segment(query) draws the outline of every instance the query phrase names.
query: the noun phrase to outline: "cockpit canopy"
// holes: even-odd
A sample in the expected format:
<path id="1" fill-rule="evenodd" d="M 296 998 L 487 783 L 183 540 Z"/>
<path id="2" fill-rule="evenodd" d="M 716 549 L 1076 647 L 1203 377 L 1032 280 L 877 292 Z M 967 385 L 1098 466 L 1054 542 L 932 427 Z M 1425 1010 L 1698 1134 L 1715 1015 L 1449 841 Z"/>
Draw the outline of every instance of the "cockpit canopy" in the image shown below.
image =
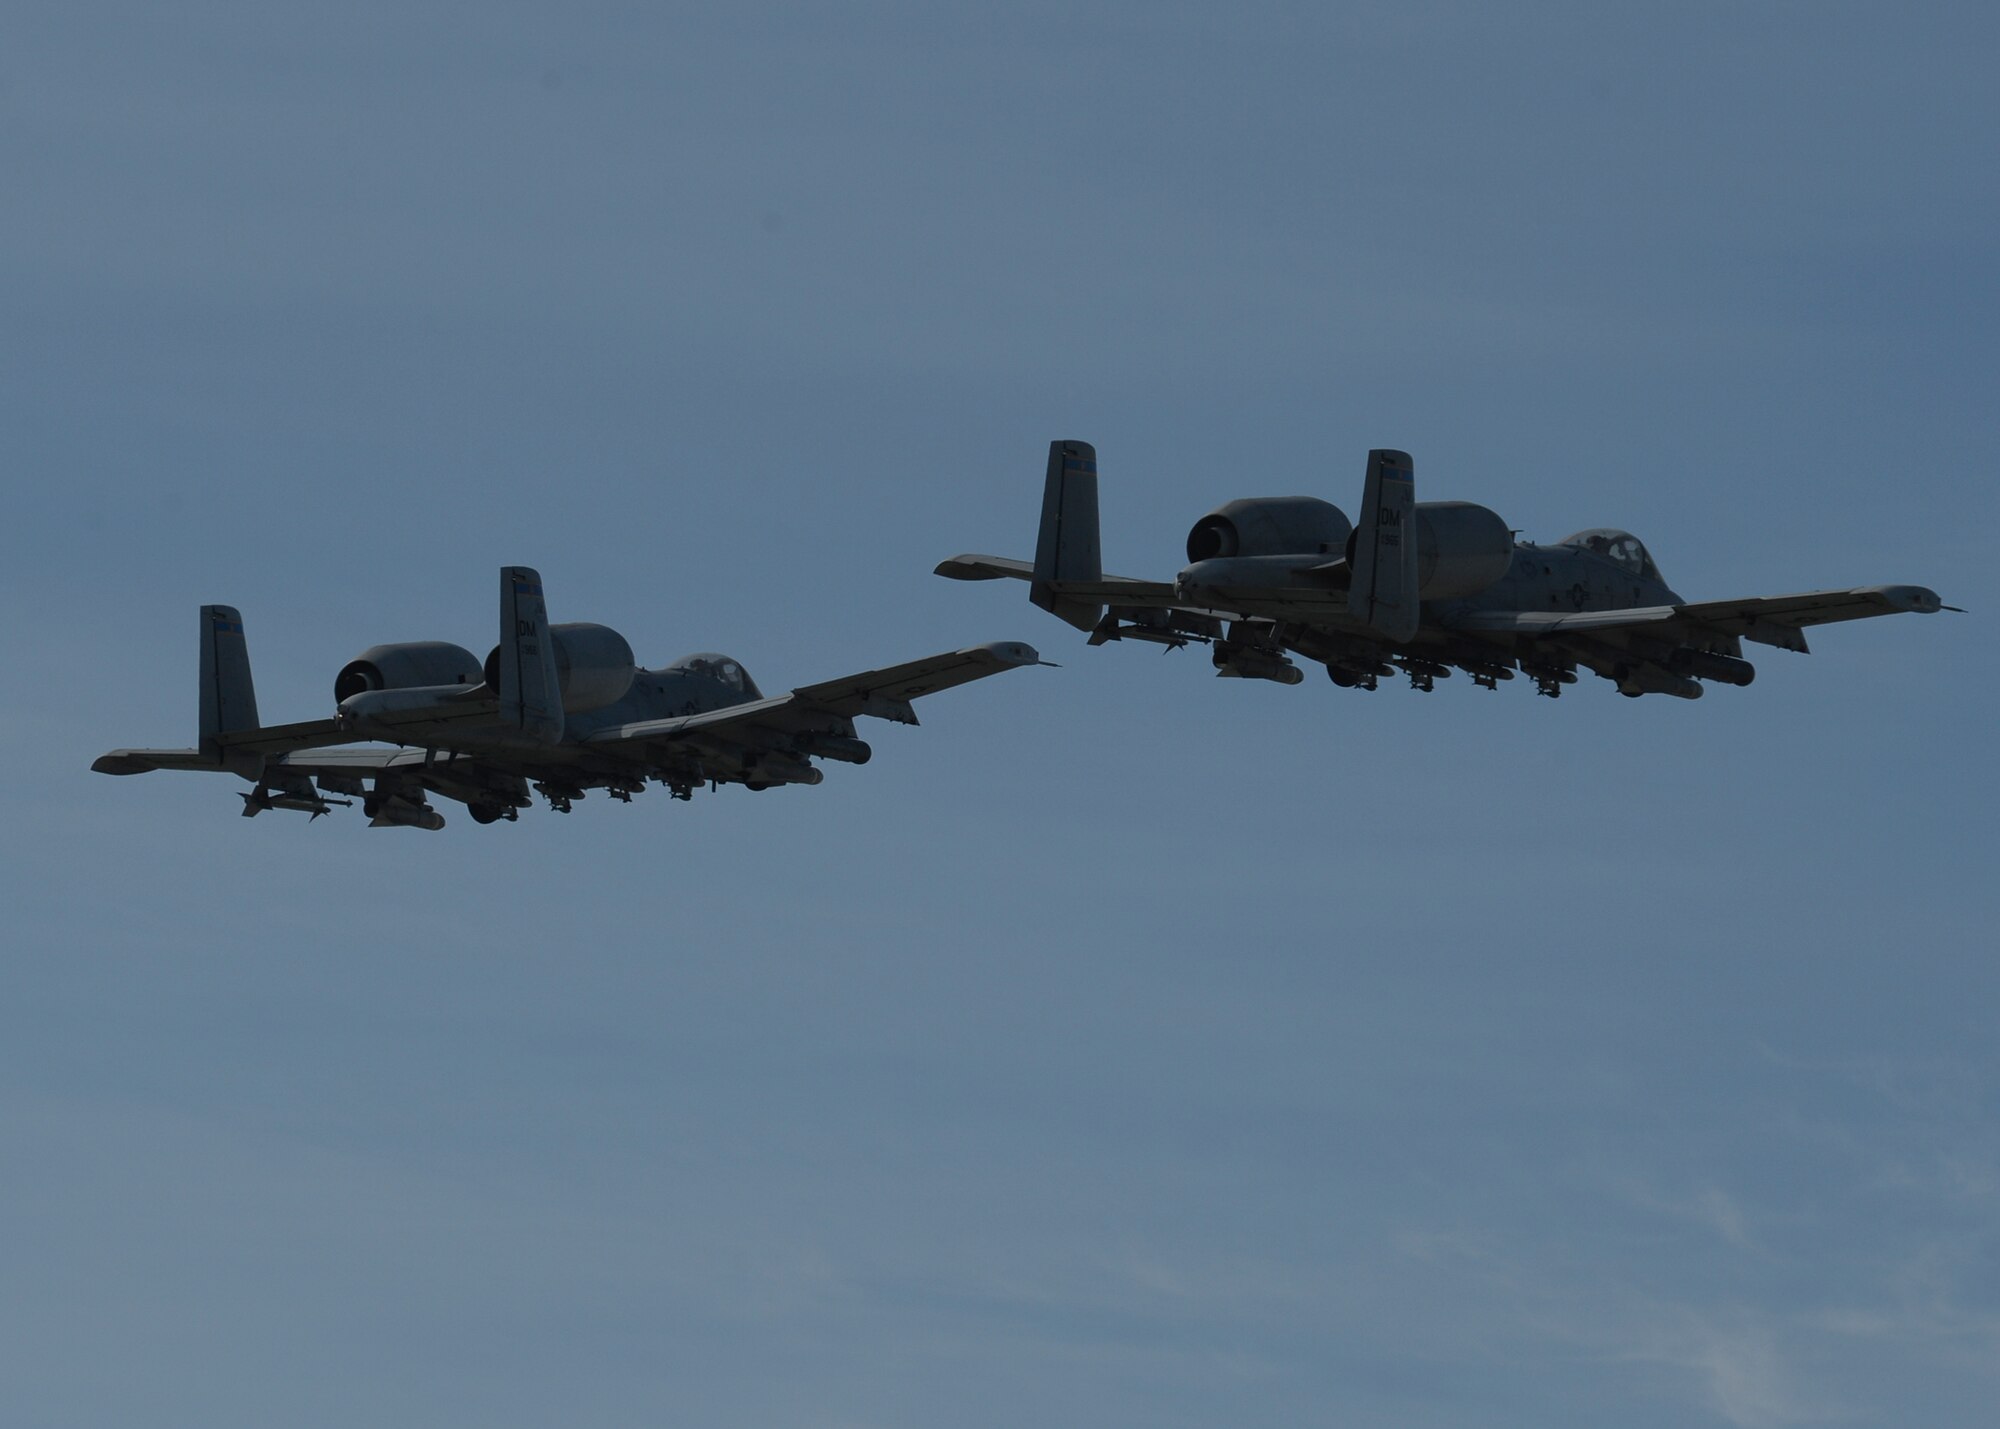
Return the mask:
<path id="1" fill-rule="evenodd" d="M 1664 583 L 1657 566 L 1641 541 L 1628 532 L 1607 528 L 1599 528 L 1576 533 L 1562 540 L 1559 545 L 1582 549 L 1607 558 L 1636 576 Z"/>
<path id="2" fill-rule="evenodd" d="M 716 681 L 752 699 L 762 699 L 761 692 L 741 664 L 731 657 L 716 653 L 697 653 L 676 660 L 666 668 L 670 672 L 696 676 Z"/>

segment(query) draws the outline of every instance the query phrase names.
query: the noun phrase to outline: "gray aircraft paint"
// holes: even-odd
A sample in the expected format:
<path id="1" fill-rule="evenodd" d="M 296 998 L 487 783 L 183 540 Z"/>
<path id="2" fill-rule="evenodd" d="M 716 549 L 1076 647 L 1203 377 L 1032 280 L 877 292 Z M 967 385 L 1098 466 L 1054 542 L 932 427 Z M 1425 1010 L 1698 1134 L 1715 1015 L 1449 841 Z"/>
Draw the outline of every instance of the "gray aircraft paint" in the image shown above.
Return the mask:
<path id="1" fill-rule="evenodd" d="M 1190 563 L 1170 583 L 1104 575 L 1099 564 L 1096 451 L 1087 443 L 1060 440 L 1050 446 L 1037 563 L 968 553 L 939 563 L 935 573 L 960 580 L 1029 579 L 1034 602 L 1091 633 L 1090 644 L 1132 639 L 1173 646 L 1209 643 L 1218 675 L 1296 684 L 1303 678 L 1292 654 L 1322 664 L 1336 685 L 1373 690 L 1380 677 L 1400 669 L 1420 691 L 1460 669 L 1489 690 L 1520 671 L 1552 698 L 1583 669 L 1615 682 L 1621 693 L 1700 697 L 1704 681 L 1747 686 L 1756 673 L 1741 651 L 1744 640 L 1804 654 L 1807 626 L 1888 614 L 1952 610 L 1925 586 L 1883 585 L 1689 604 L 1667 585 L 1642 541 L 1624 530 L 1592 528 L 1547 546 L 1517 541 L 1497 513 L 1470 502 L 1416 502 L 1413 464 L 1407 453 L 1379 448 L 1369 455 L 1361 514 L 1342 554 L 1329 554 L 1326 538 L 1346 517 L 1313 497 L 1235 500 L 1198 520 L 1189 538 Z"/>
<path id="2" fill-rule="evenodd" d="M 638 668 L 622 635 L 592 624 L 550 625 L 539 573 L 518 565 L 500 571 L 498 643 L 484 666 L 467 650 L 439 641 L 373 647 L 338 673 L 334 718 L 273 727 L 260 725 L 241 615 L 227 605 L 201 608 L 199 743 L 192 749 L 117 749 L 94 761 L 96 772 L 121 775 L 171 769 L 234 773 L 253 782 L 242 813 L 288 808 L 317 816 L 358 799 L 373 825 L 440 829 L 445 821 L 427 801 L 432 793 L 463 803 L 478 823 L 514 818 L 537 791 L 559 812 L 594 788 L 624 802 L 656 780 L 684 800 L 700 785 L 741 784 L 754 790 L 822 782 L 814 758 L 861 765 L 872 756 L 853 723 L 862 716 L 915 725 L 914 699 L 1040 661 L 1032 646 L 997 641 L 765 696 L 738 661 L 720 654 L 695 654 L 658 669 Z"/>
<path id="3" fill-rule="evenodd" d="M 1350 617 L 1390 641 L 1401 643 L 1415 638 L 1421 622 L 1417 567 L 1418 553 L 1413 531 L 1415 498 L 1413 464 L 1406 453 L 1379 449 L 1370 454 L 1351 564 L 1347 606 Z"/>

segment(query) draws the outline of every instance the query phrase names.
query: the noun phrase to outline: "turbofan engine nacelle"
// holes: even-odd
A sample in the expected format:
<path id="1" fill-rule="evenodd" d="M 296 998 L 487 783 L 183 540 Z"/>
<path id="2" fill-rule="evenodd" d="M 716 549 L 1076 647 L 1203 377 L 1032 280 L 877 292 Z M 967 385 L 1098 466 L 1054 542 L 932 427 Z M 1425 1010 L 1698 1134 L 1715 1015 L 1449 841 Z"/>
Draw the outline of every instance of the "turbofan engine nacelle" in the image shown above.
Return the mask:
<path id="1" fill-rule="evenodd" d="M 1294 497 L 1241 499 L 1232 501 L 1201 518 L 1189 533 L 1186 553 L 1191 564 L 1211 559 L 1244 556 L 1325 555 L 1336 558 L 1347 548 L 1353 524 L 1338 507 L 1316 497 Z"/>
<path id="2" fill-rule="evenodd" d="M 408 642 L 373 646 L 341 669 L 335 680 L 336 705 L 357 694 L 377 690 L 456 685 L 477 686 L 484 677 L 480 663 L 470 651 L 446 642 Z"/>
<path id="3" fill-rule="evenodd" d="M 627 693 L 637 673 L 632 650 L 624 637 L 614 630 L 598 624 L 578 622 L 550 626 L 564 713 L 576 713 L 598 709 L 618 701 Z M 482 673 L 488 686 L 499 689 L 499 646 L 495 647 L 486 659 Z"/>
<path id="4" fill-rule="evenodd" d="M 1474 502 L 1419 502 L 1413 508 L 1418 554 L 1418 595 L 1421 600 L 1441 600 L 1472 595 L 1497 583 L 1511 567 L 1515 545 L 1512 531 L 1497 513 Z M 1353 565 L 1355 540 L 1350 536 L 1346 550 L 1348 562 Z"/>

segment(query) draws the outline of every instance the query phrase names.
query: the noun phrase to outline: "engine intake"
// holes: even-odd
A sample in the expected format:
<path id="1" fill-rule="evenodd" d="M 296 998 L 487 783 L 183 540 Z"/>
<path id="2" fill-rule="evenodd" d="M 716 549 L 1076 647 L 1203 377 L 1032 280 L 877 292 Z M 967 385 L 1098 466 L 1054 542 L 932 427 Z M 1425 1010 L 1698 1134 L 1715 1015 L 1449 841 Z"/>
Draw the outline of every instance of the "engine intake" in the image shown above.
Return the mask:
<path id="1" fill-rule="evenodd" d="M 432 686 L 477 685 L 483 679 L 481 664 L 469 650 L 446 642 L 408 642 L 373 646 L 341 669 L 335 680 L 336 705 L 356 694 L 378 690 Z"/>
<path id="2" fill-rule="evenodd" d="M 578 622 L 550 626 L 564 713 L 578 713 L 602 708 L 624 698 L 637 674 L 631 647 L 617 631 L 598 624 Z M 489 686 L 498 689 L 499 646 L 495 647 L 484 662 L 483 677 Z"/>
<path id="3" fill-rule="evenodd" d="M 1339 554 L 1347 548 L 1353 525 L 1339 508 L 1319 498 L 1298 497 L 1238 499 L 1202 517 L 1189 532 L 1186 551 L 1190 563 L 1236 556 Z"/>

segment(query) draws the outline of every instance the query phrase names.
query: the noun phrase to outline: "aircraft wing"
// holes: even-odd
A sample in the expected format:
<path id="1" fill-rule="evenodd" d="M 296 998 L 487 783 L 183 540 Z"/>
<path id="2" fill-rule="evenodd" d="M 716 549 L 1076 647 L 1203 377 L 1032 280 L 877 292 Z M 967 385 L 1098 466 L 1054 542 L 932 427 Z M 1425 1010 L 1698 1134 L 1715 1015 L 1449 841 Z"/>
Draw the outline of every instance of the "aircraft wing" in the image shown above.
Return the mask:
<path id="1" fill-rule="evenodd" d="M 1885 585 L 1779 596 L 1579 613 L 1480 611 L 1452 619 L 1450 628 L 1472 632 L 1534 636 L 1613 631 L 1646 626 L 1661 627 L 1663 637 L 1681 630 L 1736 637 L 1802 653 L 1807 650 L 1803 627 L 1895 613 L 1932 613 L 1946 608 L 1934 591 L 1919 586 Z"/>
<path id="2" fill-rule="evenodd" d="M 1743 600 L 1698 603 L 1679 607 L 1681 617 L 1699 625 L 1761 643 L 1803 652 L 1806 648 L 1803 627 L 1897 613 L 1935 613 L 1944 608 L 1939 596 L 1928 588 L 1906 585 L 1885 585 Z"/>
<path id="3" fill-rule="evenodd" d="M 792 696 L 813 710 L 847 716 L 869 715 L 915 724 L 915 715 L 908 707 L 912 699 L 1010 670 L 1041 663 L 1037 650 L 1020 642 L 994 642 L 800 688 Z"/>
<path id="4" fill-rule="evenodd" d="M 796 689 L 787 694 L 692 715 L 631 723 L 598 731 L 583 741 L 588 746 L 667 743 L 682 740 L 707 744 L 758 743 L 758 734 L 791 734 L 822 729 L 829 719 L 867 715 L 910 724 L 918 723 L 911 700 L 995 674 L 1040 663 L 1038 652 L 1020 642 L 995 642 Z"/>

